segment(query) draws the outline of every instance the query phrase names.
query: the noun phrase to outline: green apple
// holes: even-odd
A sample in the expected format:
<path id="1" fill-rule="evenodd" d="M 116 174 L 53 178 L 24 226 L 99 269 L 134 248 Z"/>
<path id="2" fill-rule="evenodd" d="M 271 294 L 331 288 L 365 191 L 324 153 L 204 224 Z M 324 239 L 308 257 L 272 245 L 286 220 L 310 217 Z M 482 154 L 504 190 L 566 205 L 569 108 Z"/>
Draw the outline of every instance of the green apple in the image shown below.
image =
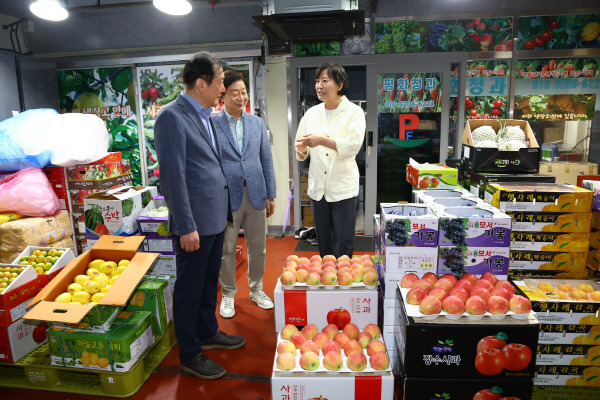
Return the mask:
<path id="1" fill-rule="evenodd" d="M 45 271 L 47 271 L 51 269 L 53 265 L 52 263 L 48 262 L 46 263 L 45 263 L 43 268 L 44 268 Z"/>
<path id="2" fill-rule="evenodd" d="M 51 259 L 51 261 L 53 264 L 57 262 L 56 261 L 60 258 L 57 256 L 52 256 Z"/>
<path id="3" fill-rule="evenodd" d="M 57 250 L 56 249 L 52 249 L 48 251 L 48 255 L 51 256 L 56 256 L 57 252 Z"/>
<path id="4" fill-rule="evenodd" d="M 29 265 L 29 262 L 25 260 L 26 261 L 22 261 L 18 264 L 23 265 Z"/>
<path id="5" fill-rule="evenodd" d="M 28 261 L 31 262 L 36 262 L 37 256 L 35 255 L 31 255 L 29 256 L 28 257 Z"/>

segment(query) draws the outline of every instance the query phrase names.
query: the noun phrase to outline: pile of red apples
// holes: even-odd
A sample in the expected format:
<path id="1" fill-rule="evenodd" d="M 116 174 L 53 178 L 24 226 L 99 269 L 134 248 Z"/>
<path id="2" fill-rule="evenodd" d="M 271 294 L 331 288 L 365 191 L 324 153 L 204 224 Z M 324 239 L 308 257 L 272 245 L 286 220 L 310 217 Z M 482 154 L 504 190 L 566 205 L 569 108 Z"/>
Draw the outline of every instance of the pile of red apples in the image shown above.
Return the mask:
<path id="1" fill-rule="evenodd" d="M 411 289 L 406 293 L 405 302 L 411 305 L 418 305 L 420 313 L 424 315 L 436 315 L 444 312 L 449 315 L 463 315 L 482 316 L 488 314 L 494 316 L 522 314 L 529 314 L 532 308 L 530 300 L 523 296 L 515 294 L 516 288 L 509 282 L 505 280 L 499 280 L 492 272 L 486 272 L 479 278 L 471 273 L 465 273 L 459 278 L 451 274 L 445 274 L 440 277 L 431 272 L 427 272 L 420 278 L 414 273 L 408 273 L 401 279 L 400 288 Z"/>
<path id="2" fill-rule="evenodd" d="M 379 327 L 374 324 L 369 324 L 361 331 L 355 323 L 349 323 L 341 330 L 334 324 L 330 324 L 320 331 L 315 324 L 308 324 L 300 330 L 295 326 L 291 324 L 286 325 L 280 333 L 281 339 L 278 343 L 275 364 L 278 371 L 314 371 L 340 372 L 345 366 L 349 371 L 362 372 L 372 372 L 390 370 L 390 365 L 385 344 L 380 338 L 381 334 Z"/>
<path id="3" fill-rule="evenodd" d="M 283 286 L 290 286 L 298 284 L 315 287 L 318 286 L 332 287 L 336 286 L 343 287 L 350 287 L 356 284 L 371 286 L 377 285 L 378 281 L 378 275 L 372 259 L 371 255 L 366 254 L 360 257 L 351 258 L 344 254 L 338 258 L 332 255 L 326 255 L 322 258 L 318 255 L 314 255 L 309 258 L 292 255 L 288 256 L 281 274 L 280 280 Z"/>

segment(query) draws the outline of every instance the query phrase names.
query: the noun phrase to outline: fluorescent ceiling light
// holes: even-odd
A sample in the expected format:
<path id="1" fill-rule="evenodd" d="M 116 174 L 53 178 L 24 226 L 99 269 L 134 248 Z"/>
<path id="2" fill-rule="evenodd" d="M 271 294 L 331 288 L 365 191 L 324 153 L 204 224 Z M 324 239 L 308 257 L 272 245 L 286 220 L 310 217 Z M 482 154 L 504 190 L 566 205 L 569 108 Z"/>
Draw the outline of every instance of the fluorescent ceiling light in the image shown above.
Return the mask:
<path id="1" fill-rule="evenodd" d="M 186 0 L 153 0 L 153 3 L 156 8 L 162 12 L 172 15 L 185 15 L 190 13 L 192 9 L 191 4 Z"/>
<path id="2" fill-rule="evenodd" d="M 57 0 L 38 0 L 30 4 L 29 8 L 32 13 L 40 18 L 52 21 L 60 21 L 65 20 L 68 16 L 68 12 L 63 6 L 59 4 Z"/>

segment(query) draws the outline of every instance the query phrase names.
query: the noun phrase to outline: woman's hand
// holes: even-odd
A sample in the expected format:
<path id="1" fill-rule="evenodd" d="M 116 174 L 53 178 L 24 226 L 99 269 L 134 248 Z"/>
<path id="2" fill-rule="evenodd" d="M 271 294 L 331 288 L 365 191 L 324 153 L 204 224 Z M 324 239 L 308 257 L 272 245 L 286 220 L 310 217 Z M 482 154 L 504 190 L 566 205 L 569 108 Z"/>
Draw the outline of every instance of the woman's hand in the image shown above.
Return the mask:
<path id="1" fill-rule="evenodd" d="M 304 144 L 298 141 L 295 144 L 295 150 L 299 157 L 302 158 L 306 157 L 307 155 L 307 146 Z"/>
<path id="2" fill-rule="evenodd" d="M 306 146 L 311 147 L 315 147 L 322 144 L 323 139 L 325 139 L 325 136 L 316 134 L 309 133 L 309 134 L 304 135 L 302 138 L 298 139 L 297 143 L 301 143 Z"/>

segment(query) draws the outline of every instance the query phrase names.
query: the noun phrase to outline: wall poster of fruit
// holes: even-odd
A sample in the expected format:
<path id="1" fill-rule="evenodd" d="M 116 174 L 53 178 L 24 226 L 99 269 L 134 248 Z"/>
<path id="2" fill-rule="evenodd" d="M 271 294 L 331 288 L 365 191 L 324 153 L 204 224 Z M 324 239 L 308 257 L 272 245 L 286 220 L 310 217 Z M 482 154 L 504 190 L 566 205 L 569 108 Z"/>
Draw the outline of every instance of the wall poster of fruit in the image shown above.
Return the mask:
<path id="1" fill-rule="evenodd" d="M 526 50 L 561 49 L 588 48 L 595 48 L 600 46 L 600 13 L 582 14 L 524 17 L 520 17 L 518 21 L 518 50 Z"/>
<path id="2" fill-rule="evenodd" d="M 465 121 L 468 119 L 506 119 L 507 115 L 508 95 L 509 89 L 510 60 L 478 60 L 468 61 L 466 75 L 467 76 L 465 92 L 466 96 L 465 101 Z M 454 66 L 451 74 L 450 113 L 450 117 L 452 121 L 456 120 L 458 113 L 458 66 Z"/>
<path id="3" fill-rule="evenodd" d="M 142 185 L 142 176 L 138 135 L 138 126 L 136 114 L 136 99 L 133 78 L 132 67 L 114 67 L 110 68 L 63 70 L 57 71 L 61 113 L 74 113 L 95 114 L 104 120 L 110 135 L 109 152 L 120 151 L 125 159 L 129 160 L 132 176 L 133 185 Z"/>
<path id="4" fill-rule="evenodd" d="M 183 65 L 170 65 L 143 67 L 137 69 L 141 95 L 140 103 L 144 129 L 144 137 L 147 171 L 147 185 L 156 186 L 161 194 L 159 181 L 160 171 L 154 141 L 154 123 L 161 108 L 175 99 L 184 89 L 182 77 Z M 233 69 L 243 74 L 247 83 L 249 100 L 245 111 L 250 113 L 254 107 L 253 82 L 248 78 L 253 77 L 252 66 L 249 62 L 239 62 L 235 63 L 229 63 L 225 69 Z M 217 112 L 223 109 L 223 102 L 213 110 Z"/>
<path id="5" fill-rule="evenodd" d="M 512 17 L 500 17 L 498 18 L 478 18 L 436 21 L 415 21 L 381 22 L 375 23 L 375 49 L 377 54 L 415 52 L 477 51 L 512 51 L 513 23 Z"/>
<path id="6" fill-rule="evenodd" d="M 386 73 L 378 75 L 377 109 L 378 113 L 401 113 L 424 112 L 432 112 L 437 113 L 441 112 L 441 89 L 442 77 L 441 73 Z"/>
<path id="7" fill-rule="evenodd" d="M 594 115 L 594 107 L 596 100 L 596 94 L 563 94 L 555 95 L 515 95 L 515 102 L 514 119 L 532 120 L 561 121 L 592 120 Z"/>

